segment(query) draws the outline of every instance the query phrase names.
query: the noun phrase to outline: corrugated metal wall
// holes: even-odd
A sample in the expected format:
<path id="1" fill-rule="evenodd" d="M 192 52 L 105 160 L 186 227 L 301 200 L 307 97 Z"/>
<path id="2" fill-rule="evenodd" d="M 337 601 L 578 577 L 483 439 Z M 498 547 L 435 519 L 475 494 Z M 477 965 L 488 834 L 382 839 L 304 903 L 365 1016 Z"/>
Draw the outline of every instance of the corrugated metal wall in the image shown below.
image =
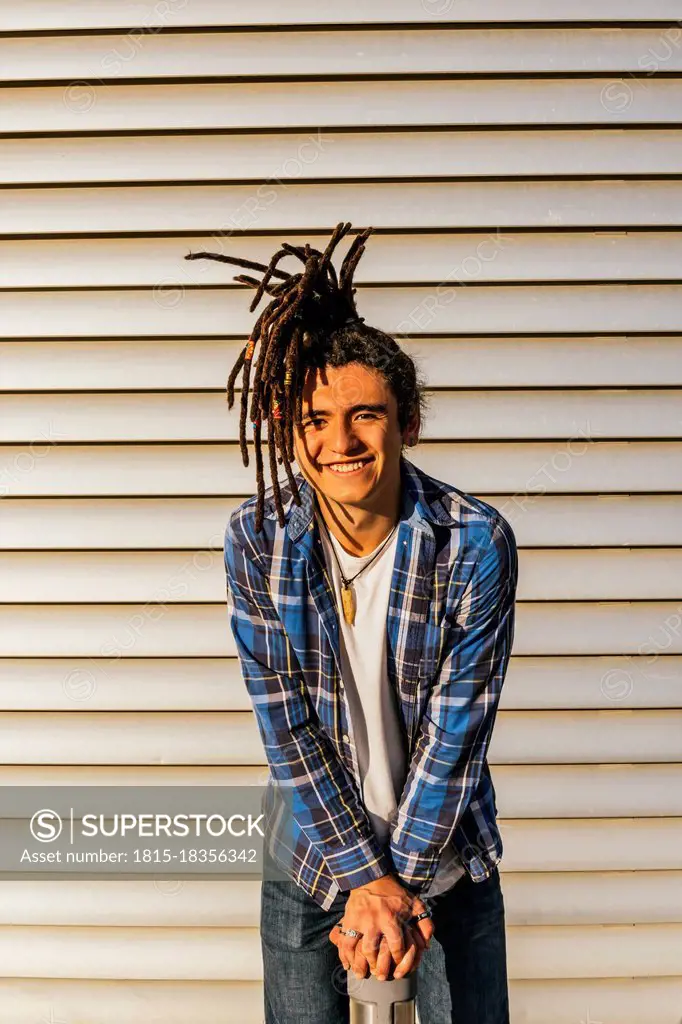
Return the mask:
<path id="1" fill-rule="evenodd" d="M 228 413 L 223 384 L 252 322 L 246 292 L 230 285 L 229 268 L 182 260 L 187 251 L 206 248 L 264 259 L 281 239 L 323 242 L 339 219 L 377 228 L 357 273 L 359 311 L 414 352 L 434 389 L 423 443 L 410 455 L 421 466 L 500 507 L 513 522 L 521 550 L 517 637 L 491 753 L 506 848 L 503 869 L 514 1024 L 678 1024 L 682 1016 L 682 550 L 682 239 L 682 2 L 634 0 L 361 0 L 339 4 L 179 0 L 162 2 L 0 2 L 0 204 L 2 440 L 0 718 L 2 783 L 215 783 L 262 780 L 263 756 L 227 626 L 221 542 L 229 511 L 255 488 L 238 455 L 236 409 Z M 0 886 L 0 1022 L 251 1024 L 260 1021 L 259 885 L 36 882 Z"/>

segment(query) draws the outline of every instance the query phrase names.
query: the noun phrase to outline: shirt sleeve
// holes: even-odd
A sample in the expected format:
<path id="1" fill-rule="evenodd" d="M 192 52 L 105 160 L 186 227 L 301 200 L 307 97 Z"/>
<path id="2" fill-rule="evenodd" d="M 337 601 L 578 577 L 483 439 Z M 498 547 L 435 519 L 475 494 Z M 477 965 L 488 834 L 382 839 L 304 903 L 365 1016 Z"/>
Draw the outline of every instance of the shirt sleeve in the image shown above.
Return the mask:
<path id="1" fill-rule="evenodd" d="M 289 787 L 288 807 L 294 819 L 313 845 L 319 849 L 341 890 L 346 891 L 374 880 L 390 872 L 392 867 L 375 836 L 354 782 L 323 729 L 311 702 L 299 664 L 273 602 L 268 578 L 245 554 L 230 523 L 226 530 L 224 551 L 231 628 L 237 648 L 244 680 L 251 699 L 270 772 L 278 786 Z"/>
<path id="2" fill-rule="evenodd" d="M 395 868 L 404 885 L 416 891 L 422 891 L 433 880 L 444 847 L 448 844 L 479 783 L 489 744 L 513 641 L 518 563 L 514 532 L 501 514 L 495 521 L 487 542 L 482 546 L 445 641 L 438 675 L 426 704 L 408 774 L 392 824 L 390 850 Z"/>

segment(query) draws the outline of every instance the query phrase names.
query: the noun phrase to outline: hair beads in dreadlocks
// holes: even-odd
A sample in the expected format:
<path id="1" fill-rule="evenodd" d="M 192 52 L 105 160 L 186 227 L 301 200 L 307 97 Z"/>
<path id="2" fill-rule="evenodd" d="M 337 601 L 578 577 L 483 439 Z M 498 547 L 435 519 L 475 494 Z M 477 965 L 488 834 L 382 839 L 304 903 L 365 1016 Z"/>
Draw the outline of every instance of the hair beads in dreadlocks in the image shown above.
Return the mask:
<path id="1" fill-rule="evenodd" d="M 227 386 L 228 408 L 233 407 L 235 380 L 242 369 L 242 387 L 239 432 L 240 449 L 244 466 L 250 465 L 246 433 L 247 415 L 251 423 L 256 459 L 257 494 L 256 531 L 262 528 L 265 490 L 261 444 L 262 422 L 267 419 L 269 460 L 275 506 L 280 526 L 285 523 L 277 466 L 283 461 L 295 503 L 300 505 L 301 498 L 291 466 L 294 461 L 294 424 L 302 418 L 302 390 L 304 380 L 300 364 L 303 351 L 314 345 L 317 335 L 332 332 L 346 323 L 360 321 L 354 303 L 353 274 L 372 229 L 367 227 L 355 236 L 343 261 L 338 277 L 330 258 L 336 246 L 351 229 L 350 222 L 340 222 L 336 227 L 324 252 L 320 252 L 309 245 L 297 246 L 284 242 L 267 265 L 242 258 L 207 252 L 189 253 L 187 259 L 211 259 L 262 272 L 261 281 L 246 274 L 235 275 L 235 279 L 256 289 L 249 309 L 252 313 L 265 293 L 272 298 L 258 318 L 228 377 Z M 277 266 L 286 255 L 293 255 L 304 264 L 301 273 L 289 274 Z M 250 409 L 248 398 L 255 348 L 261 342 L 254 373 Z"/>

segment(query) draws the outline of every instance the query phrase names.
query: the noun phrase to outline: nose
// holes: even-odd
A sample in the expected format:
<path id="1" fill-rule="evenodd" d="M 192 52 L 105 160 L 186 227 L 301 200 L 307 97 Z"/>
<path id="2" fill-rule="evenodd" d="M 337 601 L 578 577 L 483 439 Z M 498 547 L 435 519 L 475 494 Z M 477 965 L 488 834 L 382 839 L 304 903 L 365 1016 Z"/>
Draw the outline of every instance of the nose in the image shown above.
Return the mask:
<path id="1" fill-rule="evenodd" d="M 331 432 L 330 445 L 333 451 L 341 455 L 351 454 L 358 448 L 358 441 L 353 429 L 352 423 L 346 421 L 344 417 L 339 416 Z"/>

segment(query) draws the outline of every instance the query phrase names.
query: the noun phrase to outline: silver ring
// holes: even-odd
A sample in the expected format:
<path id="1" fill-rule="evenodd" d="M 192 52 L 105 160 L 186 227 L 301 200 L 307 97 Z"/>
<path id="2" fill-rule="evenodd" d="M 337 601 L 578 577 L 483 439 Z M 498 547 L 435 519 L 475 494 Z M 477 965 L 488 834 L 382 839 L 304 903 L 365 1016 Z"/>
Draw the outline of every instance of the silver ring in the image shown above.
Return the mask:
<path id="1" fill-rule="evenodd" d="M 412 920 L 417 921 L 417 922 L 425 918 L 432 918 L 432 913 L 429 909 L 417 915 L 413 915 Z"/>
<path id="2" fill-rule="evenodd" d="M 344 930 L 340 923 L 338 926 L 341 934 L 347 935 L 354 938 L 359 937 L 363 934 L 353 929 Z"/>

